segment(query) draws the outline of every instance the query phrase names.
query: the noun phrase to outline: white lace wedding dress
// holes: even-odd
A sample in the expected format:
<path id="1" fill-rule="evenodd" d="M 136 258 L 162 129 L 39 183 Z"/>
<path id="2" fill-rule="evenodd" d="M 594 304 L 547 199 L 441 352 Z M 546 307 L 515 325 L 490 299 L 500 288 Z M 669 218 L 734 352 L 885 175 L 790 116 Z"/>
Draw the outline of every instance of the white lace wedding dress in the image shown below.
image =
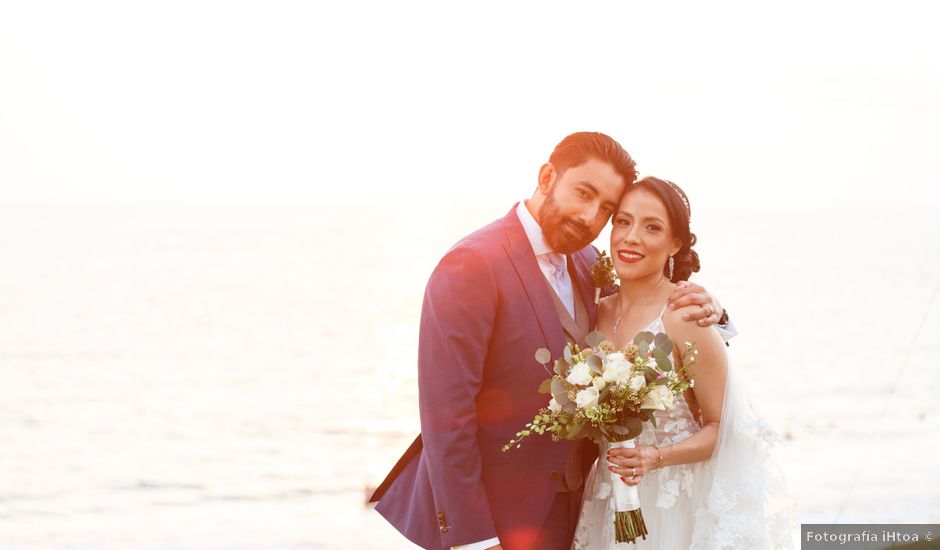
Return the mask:
<path id="1" fill-rule="evenodd" d="M 767 549 L 792 548 L 795 529 L 795 509 L 779 470 L 770 453 L 777 442 L 775 433 L 752 409 L 735 378 L 733 368 L 729 366 L 719 439 L 711 459 L 697 463 L 665 467 L 646 474 L 638 486 L 641 508 L 648 531 L 646 539 L 631 543 L 616 544 L 613 524 L 614 504 L 611 495 L 612 478 L 606 467 L 607 445 L 601 445 L 599 458 L 586 481 L 581 512 L 572 549 L 577 550 L 646 550 L 655 549 L 672 550 Z M 700 429 L 684 398 L 679 398 L 670 411 L 656 411 L 656 429 L 647 424 L 637 440 L 638 445 L 666 446 L 689 438 Z M 665 332 L 660 318 L 644 329 L 653 332 Z"/>

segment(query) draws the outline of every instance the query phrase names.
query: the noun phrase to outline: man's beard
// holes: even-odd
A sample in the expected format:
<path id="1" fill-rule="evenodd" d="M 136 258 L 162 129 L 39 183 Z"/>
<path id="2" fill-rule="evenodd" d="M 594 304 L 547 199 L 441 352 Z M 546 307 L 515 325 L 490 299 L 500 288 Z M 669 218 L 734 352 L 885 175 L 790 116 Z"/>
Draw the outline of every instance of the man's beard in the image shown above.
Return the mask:
<path id="1" fill-rule="evenodd" d="M 554 199 L 553 193 L 550 192 L 539 209 L 539 222 L 546 242 L 554 251 L 564 254 L 568 254 L 578 251 L 591 243 L 594 237 L 589 227 L 578 221 L 561 213 Z"/>

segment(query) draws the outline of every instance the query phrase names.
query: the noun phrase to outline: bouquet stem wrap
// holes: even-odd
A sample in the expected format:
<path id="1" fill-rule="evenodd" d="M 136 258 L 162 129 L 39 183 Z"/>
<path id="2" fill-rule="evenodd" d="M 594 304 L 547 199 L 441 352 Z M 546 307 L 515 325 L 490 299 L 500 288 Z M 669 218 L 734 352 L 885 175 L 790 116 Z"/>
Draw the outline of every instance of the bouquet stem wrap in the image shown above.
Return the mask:
<path id="1" fill-rule="evenodd" d="M 635 543 L 636 539 L 641 537 L 645 540 L 648 532 L 641 512 L 637 487 L 628 485 L 621 480 L 619 475 L 611 471 L 614 505 L 615 503 L 614 525 L 617 543 Z M 635 440 L 610 442 L 610 448 L 635 448 Z"/>

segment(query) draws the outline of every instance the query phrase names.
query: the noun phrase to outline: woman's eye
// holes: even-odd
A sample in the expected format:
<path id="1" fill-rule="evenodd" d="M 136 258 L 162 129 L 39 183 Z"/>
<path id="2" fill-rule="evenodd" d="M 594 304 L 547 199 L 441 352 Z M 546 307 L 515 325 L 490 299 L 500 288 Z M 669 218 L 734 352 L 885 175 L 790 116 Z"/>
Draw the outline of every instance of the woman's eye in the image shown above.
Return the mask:
<path id="1" fill-rule="evenodd" d="M 651 224 L 647 226 L 647 229 L 652 232 L 656 232 L 660 230 L 660 227 L 656 225 L 652 224 Z"/>
<path id="2" fill-rule="evenodd" d="M 630 224 L 629 220 L 628 220 L 624 218 L 619 218 L 621 219 L 617 219 L 615 223 L 618 225 L 626 226 Z"/>

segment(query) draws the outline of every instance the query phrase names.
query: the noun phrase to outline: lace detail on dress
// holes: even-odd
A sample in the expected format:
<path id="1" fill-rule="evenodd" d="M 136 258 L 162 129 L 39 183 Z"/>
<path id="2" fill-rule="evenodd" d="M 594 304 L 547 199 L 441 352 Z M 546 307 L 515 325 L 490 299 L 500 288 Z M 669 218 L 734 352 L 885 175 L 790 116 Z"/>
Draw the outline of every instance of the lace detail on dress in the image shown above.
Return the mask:
<path id="1" fill-rule="evenodd" d="M 640 445 L 647 445 L 660 447 L 670 445 L 689 438 L 701 429 L 694 419 L 684 399 L 680 396 L 671 410 L 655 412 L 656 427 L 647 424 L 637 440 Z M 683 465 L 667 466 L 649 473 L 641 485 L 643 490 L 657 490 L 656 506 L 664 509 L 672 507 L 681 493 L 685 493 L 686 497 L 691 497 L 694 483 L 694 475 L 691 465 Z"/>
<path id="2" fill-rule="evenodd" d="M 690 410 L 684 396 L 678 396 L 673 407 L 667 411 L 656 411 L 654 415 L 656 426 L 647 423 L 637 439 L 638 444 L 659 447 L 670 445 L 687 439 L 699 431 L 700 427 Z M 657 489 L 656 507 L 667 509 L 675 505 L 680 493 L 684 493 L 686 497 L 691 497 L 694 483 L 694 475 L 691 465 L 683 464 L 682 465 L 668 466 L 649 473 L 641 484 L 641 490 Z M 653 332 L 665 332 L 661 317 L 649 325 L 646 330 Z"/>
<path id="3" fill-rule="evenodd" d="M 792 548 L 792 530 L 796 520 L 796 508 L 781 472 L 772 458 L 773 450 L 780 441 L 776 433 L 763 417 L 749 411 L 749 415 L 739 414 L 734 425 L 732 442 L 721 449 L 722 461 L 715 475 L 711 491 L 695 512 L 695 538 L 690 550 L 753 548 Z M 739 460 L 738 456 L 749 456 L 750 460 Z"/>
<path id="4" fill-rule="evenodd" d="M 617 544 L 613 533 L 611 488 L 609 476 L 601 458 L 586 480 L 582 510 L 572 547 L 576 550 L 673 550 L 681 547 L 696 550 L 714 550 L 748 548 L 770 550 L 793 548 L 792 533 L 797 529 L 795 504 L 788 491 L 783 477 L 773 458 L 773 449 L 780 440 L 766 421 L 757 415 L 746 398 L 733 368 L 729 366 L 718 444 L 711 459 L 698 463 L 664 467 L 644 475 L 638 487 L 641 504 L 649 531 L 648 539 L 632 544 Z M 639 445 L 667 446 L 689 438 L 701 430 L 682 395 L 671 410 L 655 412 L 656 427 L 647 424 L 637 439 Z M 646 329 L 653 332 L 664 332 L 661 320 L 657 320 Z M 606 456 L 606 445 L 601 445 L 600 457 Z"/>

